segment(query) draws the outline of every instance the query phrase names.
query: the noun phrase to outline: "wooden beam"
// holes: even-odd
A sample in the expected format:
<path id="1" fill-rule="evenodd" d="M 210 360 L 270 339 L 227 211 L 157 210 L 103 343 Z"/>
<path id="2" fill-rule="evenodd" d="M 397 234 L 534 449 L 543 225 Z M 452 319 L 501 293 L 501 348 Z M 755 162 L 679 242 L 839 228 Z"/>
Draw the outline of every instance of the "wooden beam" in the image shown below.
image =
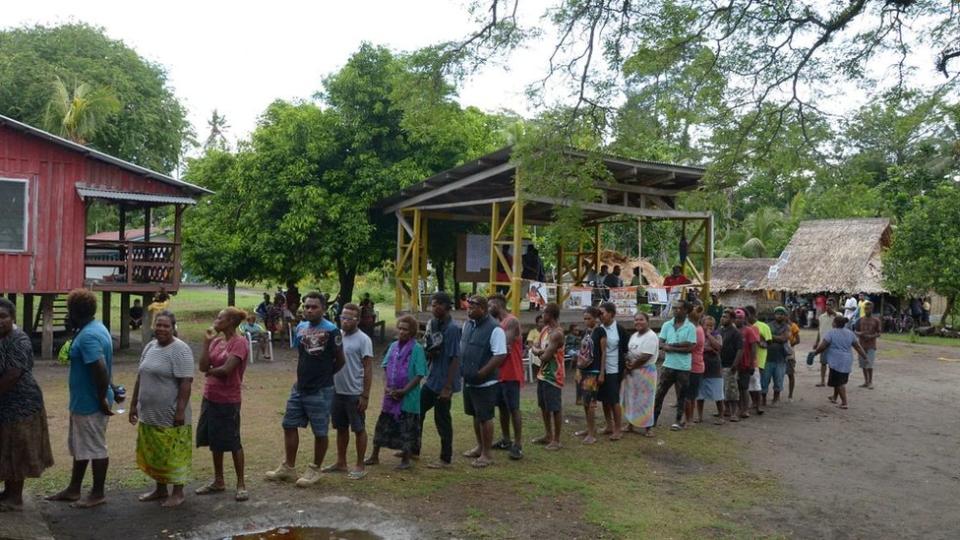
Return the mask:
<path id="1" fill-rule="evenodd" d="M 53 346 L 53 337 L 54 299 L 55 295 L 51 294 L 42 294 L 41 299 L 42 323 L 41 352 L 41 357 L 49 359 L 54 357 Z"/>
<path id="2" fill-rule="evenodd" d="M 384 209 L 384 214 L 390 213 L 402 208 L 413 206 L 443 194 L 452 192 L 485 179 L 511 170 L 515 168 L 514 164 L 508 162 L 468 176 L 443 186 L 410 198 L 390 206 Z"/>
<path id="3" fill-rule="evenodd" d="M 429 205 L 424 205 L 413 207 L 422 210 L 431 210 L 457 208 L 467 206 L 483 206 L 494 203 L 505 202 L 511 202 L 515 197 L 500 197 L 496 198 L 491 198 L 476 200 L 462 201 Z"/>
<path id="4" fill-rule="evenodd" d="M 664 174 L 641 179 L 644 185 L 654 185 L 674 180 L 676 179 L 676 174 L 673 172 L 669 172 Z"/>
<path id="5" fill-rule="evenodd" d="M 621 183 L 596 182 L 595 187 L 606 190 L 628 193 L 673 197 L 682 192 L 682 190 L 658 188 L 645 186 Z"/>
<path id="6" fill-rule="evenodd" d="M 692 212 L 676 210 L 669 210 L 629 207 L 597 203 L 583 202 L 578 204 L 583 209 L 606 213 L 613 215 L 621 214 L 639 216 L 652 218 L 675 219 L 703 219 L 710 215 L 709 212 Z M 572 201 L 543 196 L 528 196 L 527 199 L 531 201 L 560 206 L 572 206 Z"/>
<path id="7" fill-rule="evenodd" d="M 124 292 L 120 294 L 120 334 L 119 349 L 128 349 L 130 346 L 130 293 Z"/>
<path id="8" fill-rule="evenodd" d="M 101 321 L 108 331 L 111 331 L 111 307 L 111 293 L 106 291 L 102 293 L 102 300 L 101 304 L 102 312 Z"/>

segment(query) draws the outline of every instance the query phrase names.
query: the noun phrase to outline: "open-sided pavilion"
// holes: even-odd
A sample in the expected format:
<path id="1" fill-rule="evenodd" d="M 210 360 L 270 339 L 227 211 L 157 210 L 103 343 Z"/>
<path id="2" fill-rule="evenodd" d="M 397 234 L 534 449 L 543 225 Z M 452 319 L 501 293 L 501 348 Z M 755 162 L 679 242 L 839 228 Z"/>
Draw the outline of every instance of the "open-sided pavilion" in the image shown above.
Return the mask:
<path id="1" fill-rule="evenodd" d="M 475 160 L 437 174 L 380 201 L 376 207 L 385 214 L 395 214 L 398 224 L 396 255 L 396 311 L 417 313 L 421 311 L 421 279 L 427 275 L 428 245 L 427 220 L 467 221 L 490 224 L 489 287 L 509 287 L 508 301 L 512 311 L 518 314 L 522 302 L 521 253 L 524 225 L 551 225 L 555 207 L 573 205 L 573 201 L 535 194 L 536 190 L 522 189 L 526 185 L 535 185 L 537 179 L 525 174 L 521 166 L 512 160 L 513 148 L 508 146 Z M 571 275 L 572 283 L 557 283 L 557 299 L 562 303 L 570 293 L 564 286 L 580 285 L 599 259 L 601 248 L 601 228 L 603 224 L 626 219 L 637 220 L 639 236 L 643 220 L 671 220 L 681 222 L 688 242 L 685 271 L 694 283 L 701 285 L 703 297 L 708 298 L 713 249 L 713 217 L 711 213 L 677 210 L 675 197 L 682 192 L 696 190 L 705 172 L 703 168 L 601 155 L 601 159 L 611 176 L 595 180 L 594 186 L 600 193 L 599 200 L 578 203 L 583 210 L 583 226 L 591 232 L 589 239 L 570 249 L 558 249 L 556 276 Z M 566 159 L 585 160 L 593 156 L 583 151 L 569 149 L 564 151 Z M 512 262 L 503 255 L 503 246 L 511 246 Z M 507 280 L 498 279 L 498 266 L 506 271 Z"/>

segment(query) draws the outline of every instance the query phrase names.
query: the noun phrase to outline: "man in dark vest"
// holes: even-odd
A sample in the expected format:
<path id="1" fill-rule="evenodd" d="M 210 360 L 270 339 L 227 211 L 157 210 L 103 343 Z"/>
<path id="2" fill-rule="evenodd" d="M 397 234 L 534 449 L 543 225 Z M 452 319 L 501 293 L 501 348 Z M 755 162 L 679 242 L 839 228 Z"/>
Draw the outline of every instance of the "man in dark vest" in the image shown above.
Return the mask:
<path id="1" fill-rule="evenodd" d="M 471 466 L 478 468 L 486 467 L 493 463 L 491 452 L 494 427 L 493 423 L 494 411 L 499 391 L 499 367 L 504 360 L 507 352 L 505 333 L 496 320 L 489 315 L 487 299 L 479 295 L 475 295 L 468 300 L 468 312 L 469 320 L 465 323 L 462 333 L 460 348 L 461 371 L 464 383 L 463 393 L 465 414 L 473 417 L 477 446 L 464 454 L 463 456 L 475 458 Z"/>

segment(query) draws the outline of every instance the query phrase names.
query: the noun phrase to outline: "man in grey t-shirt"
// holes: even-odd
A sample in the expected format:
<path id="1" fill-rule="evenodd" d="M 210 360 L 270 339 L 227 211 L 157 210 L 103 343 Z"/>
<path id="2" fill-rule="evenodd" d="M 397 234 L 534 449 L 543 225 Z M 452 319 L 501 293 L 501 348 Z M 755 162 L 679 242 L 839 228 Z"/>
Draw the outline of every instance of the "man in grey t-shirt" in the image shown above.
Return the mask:
<path id="1" fill-rule="evenodd" d="M 347 472 L 346 455 L 350 430 L 356 434 L 357 465 L 347 475 L 352 479 L 359 479 L 365 476 L 363 459 L 366 451 L 367 437 L 365 430 L 365 413 L 369 399 L 372 377 L 373 346 L 368 335 L 358 329 L 360 307 L 351 303 L 344 306 L 340 316 L 342 335 L 342 345 L 345 361 L 344 367 L 334 375 L 335 394 L 331 411 L 332 424 L 337 433 L 337 462 L 333 465 L 323 468 L 322 472 Z"/>

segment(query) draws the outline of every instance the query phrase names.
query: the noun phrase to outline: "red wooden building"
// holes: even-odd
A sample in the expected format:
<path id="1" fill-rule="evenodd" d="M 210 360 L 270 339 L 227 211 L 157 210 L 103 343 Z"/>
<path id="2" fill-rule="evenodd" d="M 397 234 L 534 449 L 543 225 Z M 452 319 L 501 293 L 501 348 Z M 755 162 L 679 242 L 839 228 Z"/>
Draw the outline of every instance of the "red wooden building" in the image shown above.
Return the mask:
<path id="1" fill-rule="evenodd" d="M 127 321 L 131 295 L 143 296 L 145 305 L 161 287 L 175 293 L 180 285 L 181 222 L 183 210 L 208 190 L 116 158 L 0 115 L 0 291 L 16 299 L 20 294 L 24 313 L 20 323 L 27 332 L 40 334 L 42 355 L 52 356 L 56 297 L 80 286 L 102 292 L 103 322 L 110 326 L 111 293 L 120 293 L 121 321 Z M 92 201 L 99 201 L 116 207 L 119 213 L 120 233 L 117 240 L 86 240 L 86 214 Z M 151 210 L 159 206 L 174 206 L 174 242 L 150 242 Z M 143 241 L 128 241 L 124 232 L 129 213 L 142 213 L 145 225 Z M 119 325 L 121 347 L 129 346 L 128 324 Z"/>

